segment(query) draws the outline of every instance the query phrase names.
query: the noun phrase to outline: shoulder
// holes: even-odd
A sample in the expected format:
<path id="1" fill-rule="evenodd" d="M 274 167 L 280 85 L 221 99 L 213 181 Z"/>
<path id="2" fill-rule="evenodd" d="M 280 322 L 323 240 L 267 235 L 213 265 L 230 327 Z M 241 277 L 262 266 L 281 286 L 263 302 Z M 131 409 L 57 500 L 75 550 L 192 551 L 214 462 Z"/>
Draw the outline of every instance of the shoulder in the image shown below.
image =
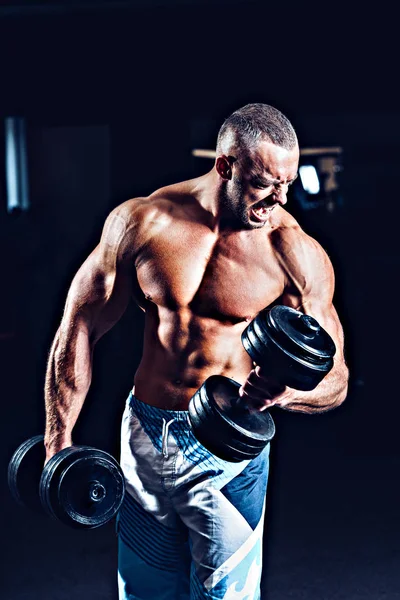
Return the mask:
<path id="1" fill-rule="evenodd" d="M 171 220 L 198 208 L 198 202 L 196 198 L 195 190 L 200 178 L 188 180 L 162 187 L 156 190 L 147 197 L 139 197 L 130 199 L 116 207 L 109 215 L 110 220 L 117 218 L 116 220 L 122 220 L 126 223 L 127 227 L 137 227 L 143 224 L 148 226 L 155 222 L 159 225 L 166 224 L 170 224 Z"/>
<path id="2" fill-rule="evenodd" d="M 334 282 L 334 271 L 328 255 L 319 242 L 305 232 L 294 218 L 286 213 L 287 217 L 283 218 L 271 232 L 271 241 L 275 255 L 286 277 L 288 285 L 296 287 L 301 292 L 310 292 L 314 290 L 320 292 L 325 291 L 328 295 L 333 294 Z"/>
<path id="3" fill-rule="evenodd" d="M 184 182 L 167 186 L 158 189 L 148 196 L 144 197 L 133 198 L 123 203 L 115 208 L 110 215 L 111 218 L 123 219 L 128 227 L 137 227 L 144 224 L 146 227 L 156 222 L 158 225 L 167 224 L 183 210 L 194 201 L 189 184 L 191 182 Z"/>
<path id="4" fill-rule="evenodd" d="M 105 225 L 109 227 L 113 226 L 117 228 L 123 228 L 127 230 L 138 226 L 147 217 L 157 213 L 157 204 L 148 197 L 138 197 L 130 199 L 115 207 L 109 214 L 106 220 Z"/>
<path id="5" fill-rule="evenodd" d="M 277 256 L 285 263 L 295 262 L 296 263 L 302 263 L 305 269 L 314 269 L 318 266 L 331 266 L 330 260 L 326 252 L 317 240 L 306 233 L 300 226 L 296 219 L 285 211 L 284 215 L 272 224 L 273 227 L 270 236 L 273 248 Z"/>
<path id="6" fill-rule="evenodd" d="M 137 242 L 143 235 L 151 233 L 155 226 L 163 226 L 168 224 L 172 210 L 171 202 L 167 199 L 160 197 L 155 198 L 151 196 L 129 199 L 113 209 L 106 218 L 103 230 L 103 235 L 112 240 L 123 238 L 127 239 L 134 238 Z"/>
<path id="7" fill-rule="evenodd" d="M 157 190 L 147 197 L 132 198 L 115 207 L 109 214 L 105 221 L 102 238 L 113 245 L 118 245 L 126 246 L 137 251 L 155 235 L 161 231 L 168 228 L 177 217 L 185 212 L 186 208 L 193 200 L 186 191 L 183 184 L 177 184 Z"/>

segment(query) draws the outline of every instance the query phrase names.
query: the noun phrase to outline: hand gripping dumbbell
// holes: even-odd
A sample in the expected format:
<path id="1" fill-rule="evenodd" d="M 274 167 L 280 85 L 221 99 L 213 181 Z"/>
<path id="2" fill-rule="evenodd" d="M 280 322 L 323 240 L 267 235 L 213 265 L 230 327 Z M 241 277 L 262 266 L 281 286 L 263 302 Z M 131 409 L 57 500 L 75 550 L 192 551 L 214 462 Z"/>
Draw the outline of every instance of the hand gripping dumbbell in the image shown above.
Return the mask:
<path id="1" fill-rule="evenodd" d="M 13 498 L 20 504 L 35 510 L 47 513 L 71 527 L 89 529 L 99 527 L 111 520 L 116 514 L 121 506 L 125 490 L 124 478 L 118 462 L 106 452 L 87 446 L 69 446 L 56 454 L 43 466 L 45 458 L 44 436 L 38 435 L 22 443 L 13 454 L 8 467 L 8 484 Z"/>
<path id="2" fill-rule="evenodd" d="M 243 332 L 241 337 L 243 346 L 254 362 L 262 368 L 263 373 L 282 385 L 298 390 L 307 391 L 314 389 L 332 368 L 334 355 L 336 350 L 333 340 L 314 318 L 289 307 L 280 305 L 262 310 L 250 323 Z M 194 434 L 201 443 L 218 457 L 233 462 L 252 459 L 258 455 L 275 434 L 275 425 L 269 412 L 252 410 L 245 399 L 238 396 L 240 384 L 229 378 L 219 375 L 213 375 L 207 379 L 190 400 L 189 407 L 189 417 Z"/>

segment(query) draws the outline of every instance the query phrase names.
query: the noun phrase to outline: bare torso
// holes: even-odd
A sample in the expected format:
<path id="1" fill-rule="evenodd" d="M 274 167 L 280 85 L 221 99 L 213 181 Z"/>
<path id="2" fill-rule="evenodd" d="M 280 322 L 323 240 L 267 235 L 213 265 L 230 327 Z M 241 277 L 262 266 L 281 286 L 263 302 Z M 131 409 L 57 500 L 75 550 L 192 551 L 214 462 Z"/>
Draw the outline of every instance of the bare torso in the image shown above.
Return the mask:
<path id="1" fill-rule="evenodd" d="M 166 409 L 186 410 L 193 394 L 209 376 L 216 374 L 228 376 L 243 385 L 240 392 L 250 402 L 262 408 L 273 404 L 304 412 L 320 412 L 338 406 L 346 396 L 348 372 L 344 361 L 342 328 L 333 304 L 334 274 L 329 258 L 316 240 L 305 234 L 292 216 L 283 209 L 288 187 L 294 180 L 298 165 L 298 147 L 288 150 L 262 140 L 253 154 L 251 167 L 237 167 L 233 178 L 228 156 L 219 157 L 214 168 L 202 177 L 160 189 L 147 198 L 130 200 L 115 208 L 106 219 L 100 241 L 78 270 L 70 286 L 62 319 L 51 348 L 46 375 L 45 395 L 46 407 L 46 461 L 62 448 L 72 445 L 72 432 L 91 384 L 94 347 L 99 339 L 121 318 L 132 296 L 145 312 L 145 327 L 142 359 L 134 378 L 136 396 L 148 404 Z M 301 393 L 288 387 L 277 390 L 253 365 L 241 342 L 241 332 L 260 310 L 278 302 L 312 315 L 332 337 L 337 349 L 334 368 L 314 391 Z"/>
<path id="2" fill-rule="evenodd" d="M 220 231 L 213 229 L 209 214 L 190 192 L 194 182 L 186 182 L 160 191 L 134 205 L 138 224 L 135 230 L 135 273 L 134 296 L 139 305 L 146 311 L 143 356 L 135 377 L 135 393 L 142 401 L 163 408 L 186 411 L 190 399 L 206 378 L 213 374 L 222 374 L 243 383 L 252 368 L 252 363 L 241 343 L 241 333 L 248 323 L 260 310 L 276 301 L 282 295 L 285 285 L 284 274 L 276 257 L 271 239 L 271 232 L 282 226 L 296 225 L 294 219 L 280 207 L 275 208 L 270 223 L 261 229 Z"/>

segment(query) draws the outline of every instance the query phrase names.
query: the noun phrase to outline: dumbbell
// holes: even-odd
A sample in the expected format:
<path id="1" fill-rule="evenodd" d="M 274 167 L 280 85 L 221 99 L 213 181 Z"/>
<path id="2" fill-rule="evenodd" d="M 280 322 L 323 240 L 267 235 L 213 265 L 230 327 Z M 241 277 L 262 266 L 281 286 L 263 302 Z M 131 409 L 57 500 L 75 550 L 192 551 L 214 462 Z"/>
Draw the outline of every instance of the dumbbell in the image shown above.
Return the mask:
<path id="1" fill-rule="evenodd" d="M 254 362 L 261 367 L 264 374 L 280 384 L 297 390 L 308 391 L 314 389 L 333 367 L 333 357 L 336 351 L 334 341 L 312 316 L 304 314 L 287 306 L 278 305 L 263 310 L 252 320 L 243 332 L 241 338 L 243 346 Z M 236 462 L 252 459 L 258 455 L 275 434 L 275 424 L 269 412 L 253 410 L 244 398 L 240 398 L 238 394 L 240 384 L 229 378 L 219 375 L 213 375 L 206 380 L 190 400 L 188 410 L 193 433 L 204 446 L 217 456 L 227 461 Z"/>
<path id="2" fill-rule="evenodd" d="M 19 504 L 40 512 L 44 511 L 55 519 L 75 528 L 92 529 L 103 525 L 113 518 L 121 506 L 125 490 L 124 476 L 118 463 L 109 453 L 87 446 L 70 446 L 55 454 L 44 466 L 45 458 L 44 435 L 38 435 L 22 443 L 13 454 L 8 467 L 8 484 L 12 496 Z"/>

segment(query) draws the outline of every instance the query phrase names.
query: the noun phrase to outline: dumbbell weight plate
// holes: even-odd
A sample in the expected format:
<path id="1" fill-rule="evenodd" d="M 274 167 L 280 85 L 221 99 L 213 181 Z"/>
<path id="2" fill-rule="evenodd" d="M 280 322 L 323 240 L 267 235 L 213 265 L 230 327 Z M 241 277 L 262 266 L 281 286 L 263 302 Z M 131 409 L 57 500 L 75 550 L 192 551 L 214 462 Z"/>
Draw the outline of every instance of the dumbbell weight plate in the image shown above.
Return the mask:
<path id="1" fill-rule="evenodd" d="M 22 443 L 15 451 L 9 463 L 8 470 L 8 484 L 11 494 L 15 501 L 21 505 L 39 512 L 43 512 L 39 495 L 39 484 L 46 454 L 44 444 L 44 435 L 39 435 L 31 438 Z"/>
<path id="2" fill-rule="evenodd" d="M 268 412 L 251 412 L 244 404 L 238 403 L 238 391 L 241 385 L 231 379 L 215 374 L 207 379 L 192 398 L 189 404 L 189 415 L 194 433 L 201 443 L 220 458 L 233 462 L 251 459 L 258 455 L 272 438 L 275 432 L 275 426 L 271 416 Z"/>
<path id="3" fill-rule="evenodd" d="M 242 334 L 242 342 L 245 349 L 254 361 L 263 368 L 264 372 L 284 384 L 294 389 L 306 391 L 313 390 L 333 367 L 333 359 L 336 349 L 333 340 L 314 318 L 289 307 L 279 305 L 272 308 L 262 310 L 245 329 Z"/>
<path id="4" fill-rule="evenodd" d="M 232 447 L 232 441 L 225 430 L 224 433 L 218 425 L 206 416 L 206 412 L 204 408 L 204 400 L 202 401 L 200 394 L 196 394 L 192 399 L 189 408 L 190 418 L 194 433 L 199 442 L 209 450 L 213 454 L 224 460 L 232 462 L 239 462 L 243 460 L 250 460 L 259 454 L 262 449 L 258 447 L 252 448 L 248 443 L 244 443 L 239 440 L 234 440 L 235 447 Z"/>
<path id="5" fill-rule="evenodd" d="M 124 478 L 119 465 L 115 459 L 107 453 L 87 446 L 72 446 L 62 450 L 50 459 L 43 470 L 39 489 L 42 505 L 49 514 L 68 525 L 79 528 L 95 528 L 103 525 L 113 518 L 121 506 L 125 490 Z"/>
<path id="6" fill-rule="evenodd" d="M 230 434 L 230 439 L 237 439 L 254 446 L 263 448 L 268 441 L 272 438 L 275 432 L 275 426 L 271 416 L 267 411 L 260 412 L 250 410 L 245 402 L 240 400 L 238 392 L 241 386 L 238 382 L 223 376 L 215 375 L 208 378 L 205 383 L 205 389 L 207 393 L 204 397 L 215 413 L 228 426 L 228 430 Z M 207 406 L 207 402 L 204 402 L 204 406 Z"/>

